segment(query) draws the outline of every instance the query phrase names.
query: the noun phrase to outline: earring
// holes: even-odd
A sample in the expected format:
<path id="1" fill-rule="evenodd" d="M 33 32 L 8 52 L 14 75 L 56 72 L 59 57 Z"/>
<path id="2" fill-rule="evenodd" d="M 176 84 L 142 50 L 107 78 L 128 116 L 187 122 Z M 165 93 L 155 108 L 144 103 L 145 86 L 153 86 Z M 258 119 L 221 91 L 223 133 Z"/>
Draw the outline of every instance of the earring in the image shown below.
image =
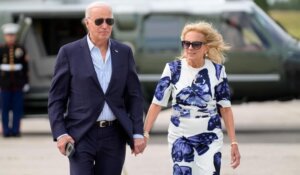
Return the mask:
<path id="1" fill-rule="evenodd" d="M 205 54 L 205 58 L 208 58 L 208 54 L 206 52 Z"/>

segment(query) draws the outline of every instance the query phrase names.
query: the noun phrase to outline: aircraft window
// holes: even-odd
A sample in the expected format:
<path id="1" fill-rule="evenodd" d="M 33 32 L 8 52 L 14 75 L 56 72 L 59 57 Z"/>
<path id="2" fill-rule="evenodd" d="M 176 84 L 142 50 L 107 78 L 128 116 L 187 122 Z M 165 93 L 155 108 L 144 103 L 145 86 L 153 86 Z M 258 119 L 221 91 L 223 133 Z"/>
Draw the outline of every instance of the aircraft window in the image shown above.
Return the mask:
<path id="1" fill-rule="evenodd" d="M 137 16 L 135 15 L 127 15 L 121 14 L 123 15 L 116 15 L 115 19 L 116 21 L 116 27 L 119 29 L 123 31 L 131 31 L 135 29 L 137 25 Z"/>
<path id="2" fill-rule="evenodd" d="M 266 14 L 261 10 L 259 9 L 254 9 L 254 16 L 257 22 L 267 30 L 268 34 L 270 34 L 273 39 L 277 41 L 275 42 L 282 42 L 286 40 L 294 40 L 287 32 L 284 28 L 279 22 L 275 21 L 274 21 Z"/>
<path id="3" fill-rule="evenodd" d="M 222 14 L 223 18 L 221 26 L 221 32 L 223 35 L 225 42 L 229 43 L 231 46 L 233 51 L 234 50 L 255 51 L 263 50 L 264 49 L 270 46 L 269 45 L 269 44 L 265 37 L 262 33 L 252 21 L 250 15 L 243 12 L 232 12 L 230 13 L 226 13 Z"/>
<path id="4" fill-rule="evenodd" d="M 181 30 L 184 24 L 184 21 L 177 16 L 156 15 L 152 15 L 147 19 L 145 21 L 144 30 L 143 45 L 145 50 L 152 51 L 166 50 L 179 51 L 180 49 L 180 36 Z"/>
<path id="5" fill-rule="evenodd" d="M 60 47 L 65 44 L 76 40 L 81 38 L 82 37 L 86 34 L 85 29 L 82 23 L 81 22 L 81 18 L 76 19 L 76 18 L 67 19 L 65 18 L 46 18 L 34 19 L 33 17 L 33 27 L 36 34 L 41 36 L 40 37 L 44 45 L 47 55 L 55 55 L 57 54 Z"/>

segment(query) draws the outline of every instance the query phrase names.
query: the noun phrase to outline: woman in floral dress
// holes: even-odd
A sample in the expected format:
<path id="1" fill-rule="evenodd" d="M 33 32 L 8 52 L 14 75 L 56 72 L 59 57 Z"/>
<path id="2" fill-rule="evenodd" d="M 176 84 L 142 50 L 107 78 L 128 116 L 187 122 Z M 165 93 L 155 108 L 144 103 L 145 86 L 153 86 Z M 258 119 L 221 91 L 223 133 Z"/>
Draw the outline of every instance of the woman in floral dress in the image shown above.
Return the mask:
<path id="1" fill-rule="evenodd" d="M 230 95 L 230 91 L 224 66 L 222 65 L 223 61 L 223 52 L 229 48 L 224 42 L 222 36 L 213 28 L 211 24 L 204 22 L 186 24 L 183 30 L 181 36 L 183 51 L 180 59 L 167 63 L 163 72 L 160 80 L 157 85 L 152 103 L 149 109 L 146 119 L 144 129 L 144 134 L 146 141 L 149 137 L 149 133 L 160 111 L 162 106 L 167 106 L 170 96 L 172 96 L 172 113 L 171 120 L 168 131 L 168 141 L 173 163 L 173 175 L 219 175 L 221 164 L 221 150 L 223 143 L 223 135 L 221 127 L 221 118 L 223 118 L 231 144 L 231 167 L 236 168 L 240 162 L 240 156 L 234 128 L 233 114 L 231 108 Z"/>

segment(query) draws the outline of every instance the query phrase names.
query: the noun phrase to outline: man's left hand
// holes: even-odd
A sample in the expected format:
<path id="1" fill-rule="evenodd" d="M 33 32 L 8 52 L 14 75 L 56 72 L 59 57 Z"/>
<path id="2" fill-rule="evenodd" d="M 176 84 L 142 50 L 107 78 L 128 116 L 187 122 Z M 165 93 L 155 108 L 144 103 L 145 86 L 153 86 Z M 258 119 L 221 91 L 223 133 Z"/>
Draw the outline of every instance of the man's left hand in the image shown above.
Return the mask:
<path id="1" fill-rule="evenodd" d="M 144 138 L 137 138 L 135 139 L 134 140 L 134 150 L 132 150 L 132 153 L 136 155 L 140 153 L 144 153 L 143 152 L 146 146 L 146 144 L 144 140 Z"/>

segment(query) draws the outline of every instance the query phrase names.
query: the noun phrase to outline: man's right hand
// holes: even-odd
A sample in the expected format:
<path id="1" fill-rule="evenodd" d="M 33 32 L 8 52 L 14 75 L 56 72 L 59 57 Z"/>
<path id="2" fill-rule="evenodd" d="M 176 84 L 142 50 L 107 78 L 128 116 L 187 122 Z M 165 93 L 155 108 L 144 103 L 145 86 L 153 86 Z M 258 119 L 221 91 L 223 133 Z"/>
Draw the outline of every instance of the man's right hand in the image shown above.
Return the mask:
<path id="1" fill-rule="evenodd" d="M 70 142 L 74 144 L 75 143 L 74 139 L 70 136 L 69 135 L 66 135 L 62 136 L 62 137 L 58 139 L 57 144 L 57 146 L 60 152 L 64 155 L 66 155 L 66 151 L 65 150 L 66 144 Z"/>

